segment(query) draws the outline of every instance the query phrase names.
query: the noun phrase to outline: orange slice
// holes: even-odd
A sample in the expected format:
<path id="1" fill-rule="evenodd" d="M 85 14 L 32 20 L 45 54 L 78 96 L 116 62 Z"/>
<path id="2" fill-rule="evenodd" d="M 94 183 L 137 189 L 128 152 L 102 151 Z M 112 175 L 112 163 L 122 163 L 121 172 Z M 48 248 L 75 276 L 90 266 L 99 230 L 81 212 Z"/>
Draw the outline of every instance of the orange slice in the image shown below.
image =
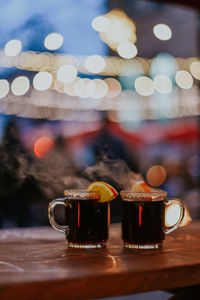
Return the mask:
<path id="1" fill-rule="evenodd" d="M 132 189 L 133 192 L 151 192 L 151 188 L 143 181 L 138 181 L 137 183 L 133 184 Z"/>
<path id="2" fill-rule="evenodd" d="M 99 202 L 103 202 L 102 203 L 111 201 L 112 200 L 118 195 L 118 192 L 110 185 L 104 182 L 98 181 L 94 181 L 96 182 L 93 182 L 88 186 L 87 191 L 94 191 L 99 193 L 100 199 L 99 197 Z"/>

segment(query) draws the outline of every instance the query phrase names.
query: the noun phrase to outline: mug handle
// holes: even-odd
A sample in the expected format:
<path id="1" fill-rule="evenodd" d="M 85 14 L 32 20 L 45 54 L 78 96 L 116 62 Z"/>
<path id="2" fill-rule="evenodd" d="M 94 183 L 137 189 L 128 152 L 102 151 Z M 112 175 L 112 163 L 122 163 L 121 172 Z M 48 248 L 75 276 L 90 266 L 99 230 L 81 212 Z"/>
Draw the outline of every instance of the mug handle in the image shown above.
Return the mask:
<path id="1" fill-rule="evenodd" d="M 66 207 L 65 198 L 58 198 L 53 200 L 49 203 L 48 210 L 48 215 L 49 221 L 52 227 L 56 230 L 66 235 L 68 233 L 69 227 L 66 225 L 60 225 L 55 221 L 54 216 L 54 209 L 56 205 L 62 205 Z"/>
<path id="2" fill-rule="evenodd" d="M 170 227 L 166 227 L 164 228 L 165 234 L 168 234 L 172 232 L 178 228 L 181 224 L 181 223 L 183 220 L 185 212 L 185 208 L 183 203 L 180 199 L 176 198 L 174 199 L 167 199 L 165 202 L 165 206 L 168 206 L 172 204 L 173 203 L 177 203 L 180 207 L 180 215 L 179 219 L 174 225 Z"/>

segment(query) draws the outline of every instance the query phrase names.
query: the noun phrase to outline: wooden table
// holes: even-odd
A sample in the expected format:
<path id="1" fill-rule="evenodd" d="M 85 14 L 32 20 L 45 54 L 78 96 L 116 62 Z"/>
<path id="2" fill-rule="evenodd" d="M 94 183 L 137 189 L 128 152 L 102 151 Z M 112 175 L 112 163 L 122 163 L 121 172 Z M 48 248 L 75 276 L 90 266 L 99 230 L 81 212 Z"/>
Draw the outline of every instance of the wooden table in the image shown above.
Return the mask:
<path id="1" fill-rule="evenodd" d="M 111 226 L 110 238 L 106 248 L 85 250 L 77 249 L 68 249 L 64 236 L 47 227 L 27 229 L 0 230 L 0 300 L 19 299 L 92 299 L 99 297 L 119 296 L 122 295 L 157 290 L 166 290 L 200 284 L 200 223 L 194 222 L 186 227 L 179 229 L 170 235 L 166 237 L 163 248 L 156 250 L 138 250 L 124 249 L 120 238 L 121 234 L 120 225 L 116 224 Z"/>

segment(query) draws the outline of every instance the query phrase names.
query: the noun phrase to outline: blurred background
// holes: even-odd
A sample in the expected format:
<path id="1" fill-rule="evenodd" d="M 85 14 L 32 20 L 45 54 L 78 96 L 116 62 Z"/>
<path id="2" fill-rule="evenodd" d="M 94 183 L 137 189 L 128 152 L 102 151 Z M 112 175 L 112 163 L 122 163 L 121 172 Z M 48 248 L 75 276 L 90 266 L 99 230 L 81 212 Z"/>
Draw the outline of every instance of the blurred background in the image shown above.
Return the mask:
<path id="1" fill-rule="evenodd" d="M 188 1 L 161 1 L 157 2 L 138 0 L 104 0 L 94 1 L 50 0 L 31 1 L 20 0 L 6 1 L 0 0 L 0 162 L 0 228 L 48 225 L 47 208 L 49 201 L 56 197 L 62 197 L 65 188 L 86 188 L 90 181 L 100 179 L 113 184 L 118 190 L 130 187 L 128 179 L 139 172 L 150 186 L 165 189 L 170 197 L 179 197 L 184 200 L 193 219 L 200 219 L 199 158 L 200 136 L 200 102 L 199 95 L 200 73 L 200 34 L 199 3 L 193 0 L 188 7 L 181 4 Z M 119 198 L 112 202 L 112 222 L 120 220 Z"/>

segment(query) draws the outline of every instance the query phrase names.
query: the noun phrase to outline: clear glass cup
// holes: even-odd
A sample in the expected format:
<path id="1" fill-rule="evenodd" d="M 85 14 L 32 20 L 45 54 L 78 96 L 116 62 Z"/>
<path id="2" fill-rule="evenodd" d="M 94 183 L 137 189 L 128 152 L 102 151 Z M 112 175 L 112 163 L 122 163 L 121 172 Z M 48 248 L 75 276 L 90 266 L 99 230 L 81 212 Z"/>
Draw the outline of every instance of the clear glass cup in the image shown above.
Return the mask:
<path id="1" fill-rule="evenodd" d="M 184 217 L 184 205 L 180 199 L 167 199 L 167 192 L 160 190 L 154 190 L 150 192 L 139 192 L 127 191 L 125 190 L 120 192 L 121 198 L 121 210 L 122 232 L 122 238 L 124 242 L 124 246 L 127 248 L 148 249 L 155 249 L 161 247 L 165 238 L 165 234 L 168 234 L 173 231 L 179 227 Z M 165 227 L 165 208 L 173 203 L 177 203 L 180 207 L 180 215 L 177 223 L 170 227 Z"/>
<path id="2" fill-rule="evenodd" d="M 48 214 L 50 223 L 53 228 L 66 235 L 66 239 L 68 240 L 68 246 L 75 248 L 100 248 L 104 247 L 106 242 L 108 238 L 108 234 L 110 221 L 110 205 L 108 202 L 104 203 L 100 203 L 98 200 L 100 195 L 96 192 L 90 192 L 82 190 L 64 190 L 64 198 L 59 198 L 54 200 L 49 203 Z M 63 205 L 65 208 L 65 226 L 60 225 L 55 221 L 54 214 L 54 209 L 56 205 Z"/>

